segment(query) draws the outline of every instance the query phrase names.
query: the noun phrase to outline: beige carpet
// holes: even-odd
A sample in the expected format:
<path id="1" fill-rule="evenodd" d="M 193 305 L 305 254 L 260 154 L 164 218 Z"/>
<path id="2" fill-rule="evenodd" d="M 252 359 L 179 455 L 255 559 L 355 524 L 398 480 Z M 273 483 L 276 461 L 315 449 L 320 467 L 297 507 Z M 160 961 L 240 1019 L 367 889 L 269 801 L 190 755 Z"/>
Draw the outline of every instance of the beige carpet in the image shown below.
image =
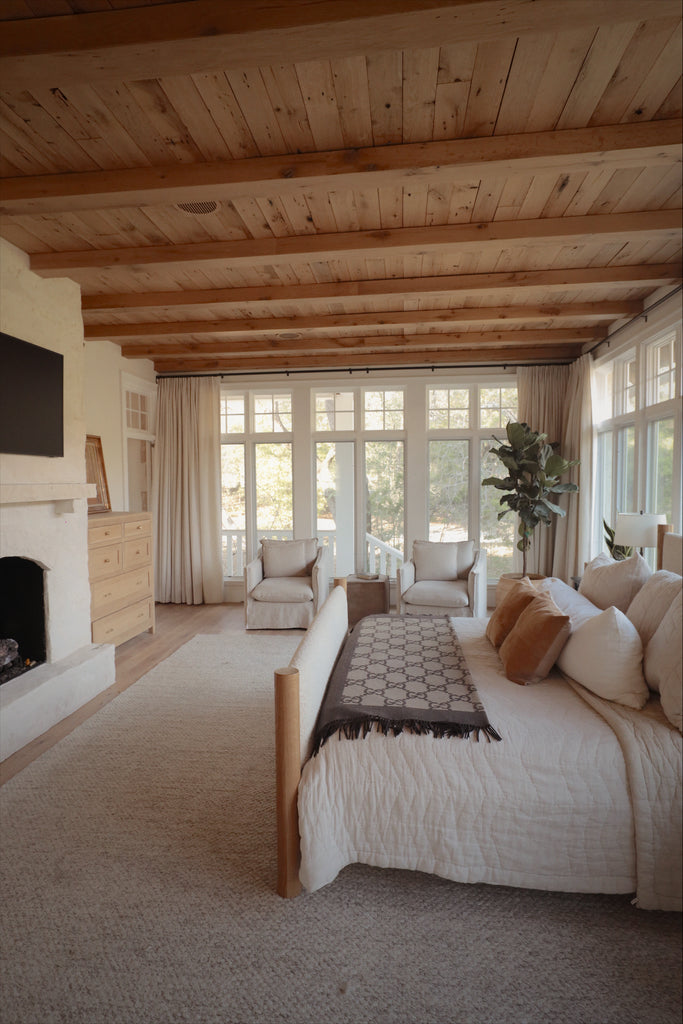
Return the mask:
<path id="1" fill-rule="evenodd" d="M 634 910 L 627 897 L 578 896 L 455 884 L 414 873 L 350 867 L 322 891 L 287 902 L 275 896 L 272 718 L 272 668 L 287 663 L 299 634 L 198 636 L 2 788 L 2 1024 L 274 1024 L 278 1022 L 350 1024 L 445 1024 L 449 1022 L 675 1024 L 680 1021 L 680 916 Z"/>

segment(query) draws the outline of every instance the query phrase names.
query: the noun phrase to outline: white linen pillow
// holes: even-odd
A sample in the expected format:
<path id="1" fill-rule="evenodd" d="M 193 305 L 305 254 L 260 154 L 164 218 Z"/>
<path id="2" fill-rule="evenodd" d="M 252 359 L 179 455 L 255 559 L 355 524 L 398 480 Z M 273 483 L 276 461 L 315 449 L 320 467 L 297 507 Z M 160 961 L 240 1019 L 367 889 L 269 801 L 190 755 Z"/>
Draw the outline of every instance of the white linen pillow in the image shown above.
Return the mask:
<path id="1" fill-rule="evenodd" d="M 572 633 L 557 659 L 558 667 L 569 676 L 600 697 L 636 709 L 643 708 L 649 697 L 649 691 L 643 673 L 642 664 L 643 654 L 641 641 L 636 629 L 623 612 L 613 606 L 586 620 Z"/>
<path id="2" fill-rule="evenodd" d="M 474 563 L 474 542 L 470 540 L 458 542 L 443 542 L 413 541 L 413 560 L 415 564 L 415 575 L 416 581 L 426 580 L 435 581 L 452 580 L 465 577 Z"/>
<path id="3" fill-rule="evenodd" d="M 677 596 L 681 591 L 683 579 L 680 575 L 664 570 L 659 570 L 651 575 L 636 594 L 628 608 L 627 615 L 638 631 L 645 649 Z"/>
<path id="4" fill-rule="evenodd" d="M 644 558 L 636 552 L 629 558 L 619 561 L 614 561 L 604 554 L 599 555 L 586 566 L 578 591 L 599 608 L 603 610 L 613 606 L 625 613 L 634 597 L 652 573 Z"/>
<path id="5" fill-rule="evenodd" d="M 569 616 L 572 631 L 576 630 L 587 620 L 600 614 L 601 610 L 586 597 L 557 577 L 547 577 L 533 584 L 538 591 L 548 593 L 563 613 Z"/>
<path id="6" fill-rule="evenodd" d="M 683 593 L 680 589 L 671 606 L 645 649 L 644 664 L 645 678 L 650 688 L 661 694 L 662 706 L 670 721 L 681 729 L 681 683 L 683 639 Z M 673 719 L 665 707 L 665 690 L 667 704 L 674 715 Z"/>
<path id="7" fill-rule="evenodd" d="M 299 576 L 311 576 L 313 563 L 317 555 L 317 538 L 313 538 L 305 540 L 273 540 L 263 539 L 261 543 L 263 558 L 264 574 L 266 578 Z"/>

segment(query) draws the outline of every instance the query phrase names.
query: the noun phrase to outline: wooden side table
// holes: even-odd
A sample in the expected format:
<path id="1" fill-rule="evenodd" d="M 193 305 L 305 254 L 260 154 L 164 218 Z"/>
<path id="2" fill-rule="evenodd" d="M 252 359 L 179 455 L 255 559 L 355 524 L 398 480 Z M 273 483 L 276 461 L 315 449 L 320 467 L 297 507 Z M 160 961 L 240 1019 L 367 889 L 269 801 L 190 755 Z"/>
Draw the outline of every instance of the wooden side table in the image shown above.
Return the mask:
<path id="1" fill-rule="evenodd" d="M 367 579 L 354 575 L 334 579 L 334 585 L 343 585 L 347 593 L 349 624 L 350 628 L 363 618 L 369 615 L 386 613 L 390 612 L 390 582 L 387 575 L 379 575 L 374 579 Z"/>

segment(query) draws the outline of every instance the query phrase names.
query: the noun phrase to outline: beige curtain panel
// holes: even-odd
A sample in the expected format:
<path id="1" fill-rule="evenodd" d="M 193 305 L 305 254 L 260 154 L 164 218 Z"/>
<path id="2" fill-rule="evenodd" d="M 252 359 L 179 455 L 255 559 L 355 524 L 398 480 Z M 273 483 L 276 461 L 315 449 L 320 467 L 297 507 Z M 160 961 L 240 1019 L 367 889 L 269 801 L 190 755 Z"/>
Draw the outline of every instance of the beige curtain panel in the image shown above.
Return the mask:
<path id="1" fill-rule="evenodd" d="M 590 374 L 591 358 L 585 354 L 570 366 L 542 366 L 522 367 L 518 368 L 518 418 L 534 430 L 548 434 L 549 442 L 559 442 L 560 455 L 568 459 L 580 458 L 580 464 L 569 471 L 562 482 L 576 482 L 579 487 L 579 493 L 558 495 L 558 504 L 566 510 L 566 518 L 556 517 L 550 528 L 540 527 L 535 531 L 528 564 L 529 571 L 559 577 L 568 583 L 574 575 L 581 575 L 584 563 L 590 559 L 590 487 L 592 471 L 592 426 Z"/>
<path id="2" fill-rule="evenodd" d="M 220 436 L 219 432 L 220 394 L 218 379 L 206 377 L 161 379 L 159 383 L 157 415 L 156 468 L 154 487 L 156 598 L 161 603 L 201 604 L 222 602 L 223 590 L 221 548 L 220 489 Z"/>

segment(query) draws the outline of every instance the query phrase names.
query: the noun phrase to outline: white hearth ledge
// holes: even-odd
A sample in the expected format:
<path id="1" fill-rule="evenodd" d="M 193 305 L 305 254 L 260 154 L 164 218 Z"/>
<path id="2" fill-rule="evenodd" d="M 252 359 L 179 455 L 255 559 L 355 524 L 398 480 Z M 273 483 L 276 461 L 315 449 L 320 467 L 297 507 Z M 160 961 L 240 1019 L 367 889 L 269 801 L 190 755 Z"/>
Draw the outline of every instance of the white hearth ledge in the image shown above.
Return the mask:
<path id="1" fill-rule="evenodd" d="M 92 497 L 96 496 L 96 485 L 85 483 L 22 483 L 0 484 L 0 505 L 11 504 L 24 504 L 58 502 Z"/>
<path id="2" fill-rule="evenodd" d="M 40 665 L 0 686 L 0 760 L 4 760 L 81 707 L 115 682 L 115 647 L 109 644 L 87 645 L 57 662 Z"/>

